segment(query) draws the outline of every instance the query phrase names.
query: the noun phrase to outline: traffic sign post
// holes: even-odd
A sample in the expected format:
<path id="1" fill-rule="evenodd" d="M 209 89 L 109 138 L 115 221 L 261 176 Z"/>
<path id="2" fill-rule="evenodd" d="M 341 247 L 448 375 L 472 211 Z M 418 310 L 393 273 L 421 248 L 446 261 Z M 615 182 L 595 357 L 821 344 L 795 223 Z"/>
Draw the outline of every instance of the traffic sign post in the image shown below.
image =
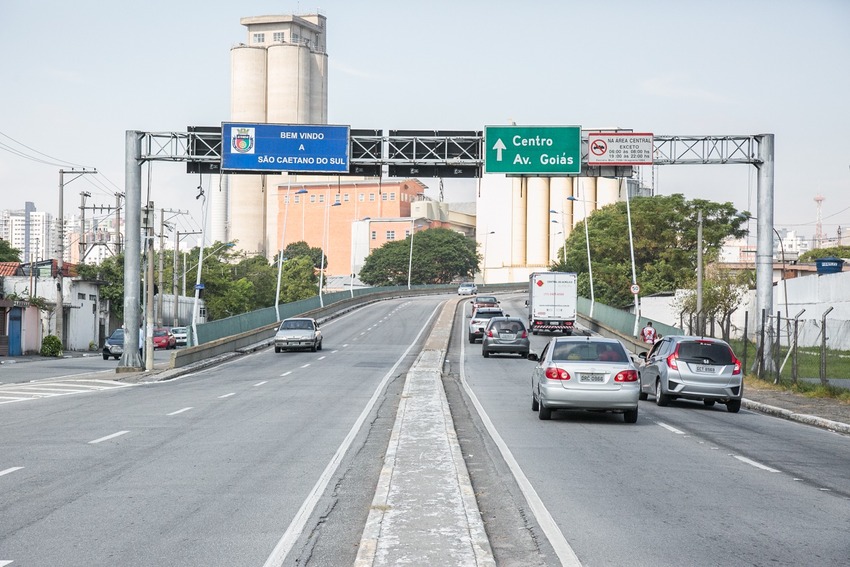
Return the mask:
<path id="1" fill-rule="evenodd" d="M 485 156 L 484 165 L 485 173 L 501 173 L 519 175 L 578 175 L 581 171 L 581 126 L 486 126 L 485 131 Z"/>
<path id="2" fill-rule="evenodd" d="M 349 173 L 349 127 L 333 125 L 262 124 L 258 123 L 222 123 L 222 158 L 221 171 L 230 173 L 253 172 Z"/>
<path id="3" fill-rule="evenodd" d="M 653 165 L 653 133 L 618 132 L 612 133 L 589 132 L 588 137 L 588 149 L 587 162 L 589 166 L 609 165 L 618 166 Z"/>

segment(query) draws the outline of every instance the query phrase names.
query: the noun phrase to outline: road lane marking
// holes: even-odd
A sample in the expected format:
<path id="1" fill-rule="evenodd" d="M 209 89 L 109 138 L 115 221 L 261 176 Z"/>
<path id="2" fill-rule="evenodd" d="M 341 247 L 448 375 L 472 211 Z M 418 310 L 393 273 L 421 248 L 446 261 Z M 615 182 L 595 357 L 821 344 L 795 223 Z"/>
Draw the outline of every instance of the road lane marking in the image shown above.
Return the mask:
<path id="1" fill-rule="evenodd" d="M 364 408 L 318 480 L 312 489 L 264 564 L 264 567 L 281 567 L 287 556 L 303 531 L 309 518 L 340 464 L 343 457 L 350 447 L 382 393 L 400 365 L 420 339 L 425 330 L 430 327 L 430 322 L 442 307 L 444 303 L 440 303 L 436 307 L 416 336 L 392 367 L 384 376 Z"/>
<path id="2" fill-rule="evenodd" d="M 0 560 L 0 567 L 4 567 L 13 563 L 13 561 L 9 560 Z"/>
<path id="3" fill-rule="evenodd" d="M 288 371 L 284 373 L 279 376 L 284 377 L 289 375 L 293 372 L 290 371 Z"/>
<path id="4" fill-rule="evenodd" d="M 2 476 L 15 472 L 15 471 L 23 469 L 25 467 L 13 467 L 0 471 L 0 476 Z"/>
<path id="5" fill-rule="evenodd" d="M 167 414 L 167 416 L 171 416 L 180 414 L 190 410 L 194 408 L 191 407 L 187 407 Z"/>
<path id="6" fill-rule="evenodd" d="M 97 444 L 120 436 L 129 433 L 129 431 L 121 431 L 101 438 L 88 442 L 88 444 Z"/>
<path id="7" fill-rule="evenodd" d="M 222 399 L 230 397 L 235 395 L 235 392 L 232 392 L 218 397 L 218 399 Z"/>
<path id="8" fill-rule="evenodd" d="M 686 433 L 662 422 L 657 422 L 657 424 L 663 428 L 667 429 L 667 430 L 679 435 L 685 435 Z"/>
<path id="9" fill-rule="evenodd" d="M 777 470 L 742 456 L 733 455 L 734 458 L 740 461 L 760 469 L 769 472 L 778 473 L 782 471 Z"/>
<path id="10" fill-rule="evenodd" d="M 318 360 L 322 360 L 326 358 L 326 357 L 324 354 L 322 357 L 321 355 L 318 359 Z"/>
<path id="11" fill-rule="evenodd" d="M 303 369 L 306 368 L 310 366 L 310 363 L 307 363 L 303 365 L 299 368 Z"/>
<path id="12" fill-rule="evenodd" d="M 262 381 L 254 385 L 254 387 L 257 387 L 265 384 L 268 381 Z"/>
<path id="13" fill-rule="evenodd" d="M 511 470 L 537 521 L 552 546 L 562 565 L 568 567 L 581 567 L 581 563 L 551 514 L 518 463 L 465 378 L 466 343 L 461 339 L 460 368 L 460 381 L 467 395 L 472 402 L 491 437 L 499 449 L 505 461 Z"/>

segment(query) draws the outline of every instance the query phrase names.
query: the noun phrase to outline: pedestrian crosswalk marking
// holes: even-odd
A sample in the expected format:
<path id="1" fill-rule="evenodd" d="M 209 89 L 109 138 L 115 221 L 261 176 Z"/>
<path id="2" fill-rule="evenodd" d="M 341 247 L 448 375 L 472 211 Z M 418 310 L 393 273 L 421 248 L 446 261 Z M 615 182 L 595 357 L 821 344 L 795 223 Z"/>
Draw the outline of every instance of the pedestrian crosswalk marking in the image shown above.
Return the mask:
<path id="1" fill-rule="evenodd" d="M 66 379 L 62 380 L 20 383 L 0 385 L 0 404 L 10 403 L 61 396 L 110 390 L 128 387 L 137 385 L 117 382 L 108 380 L 90 379 Z"/>

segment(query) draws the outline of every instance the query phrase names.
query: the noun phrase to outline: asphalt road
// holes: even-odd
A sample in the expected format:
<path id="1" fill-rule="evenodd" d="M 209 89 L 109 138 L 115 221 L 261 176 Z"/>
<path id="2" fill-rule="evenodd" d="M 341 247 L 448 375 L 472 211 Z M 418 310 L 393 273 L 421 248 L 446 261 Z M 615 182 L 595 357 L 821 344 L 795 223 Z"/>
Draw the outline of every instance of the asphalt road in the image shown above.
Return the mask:
<path id="1" fill-rule="evenodd" d="M 275 354 L 270 348 L 173 381 L 97 389 L 0 405 L 0 567 L 152 565 L 210 566 L 351 565 L 354 561 L 393 423 L 406 369 L 413 363 L 440 297 L 383 301 L 324 324 L 324 351 Z M 850 437 L 742 410 L 737 414 L 684 401 L 663 408 L 642 401 L 637 424 L 623 424 L 622 415 L 560 412 L 544 423 L 531 411 L 530 376 L 534 363 L 517 357 L 481 357 L 480 346 L 466 343 L 465 314 L 458 312 L 444 382 L 460 442 L 498 565 L 847 565 L 850 554 Z M 509 313 L 523 314 L 522 294 L 503 298 Z M 540 351 L 548 337 L 532 335 L 532 350 Z M 5 384 L 2 391 L 30 386 Z"/>
<path id="2" fill-rule="evenodd" d="M 105 374 L 114 374 L 119 361 L 112 358 L 103 361 L 101 351 L 89 353 L 76 353 L 60 358 L 50 358 L 38 356 L 18 357 L 3 357 L 0 366 L 0 385 L 45 380 L 61 379 L 101 372 Z M 163 362 L 169 360 L 174 350 L 156 349 L 153 354 L 155 363 Z"/>
<path id="3" fill-rule="evenodd" d="M 274 354 L 272 348 L 178 380 L 0 405 L 0 492 L 0 565 L 52 566 L 177 565 L 350 565 L 354 561 L 397 407 L 403 374 L 418 353 L 417 345 L 440 301 L 439 297 L 380 302 L 323 325 L 323 351 Z"/>
<path id="4" fill-rule="evenodd" d="M 532 545 L 544 535 L 551 547 L 541 545 L 528 563 L 556 565 L 574 558 L 584 565 L 847 565 L 850 558 L 850 437 L 746 411 L 728 413 L 723 405 L 710 408 L 686 400 L 661 409 L 651 401 L 641 402 L 638 423 L 625 425 L 621 415 L 580 412 L 556 412 L 551 422 L 539 421 L 531 408 L 530 375 L 534 363 L 514 357 L 482 358 L 479 344 L 470 345 L 458 334 L 451 343 L 459 350 L 453 377 L 460 392 L 465 382 L 480 405 L 454 403 L 464 435 L 459 434 L 465 456 L 485 452 L 515 461 L 515 467 L 504 465 L 514 479 L 512 483 L 487 476 L 490 466 L 473 457 L 468 464 L 476 492 L 497 492 L 479 499 L 499 564 L 523 565 L 506 533 L 493 532 L 500 514 L 518 515 L 503 509 L 504 502 L 520 503 L 519 517 L 535 518 L 527 522 Z M 526 482 L 543 507 L 541 513 L 515 496 Z M 520 298 L 502 303 L 511 312 L 522 313 Z M 549 337 L 532 336 L 532 350 L 539 352 Z M 505 444 L 501 450 L 490 436 Z M 468 411 L 468 424 L 461 416 Z M 506 529 L 516 529 L 508 520 Z"/>

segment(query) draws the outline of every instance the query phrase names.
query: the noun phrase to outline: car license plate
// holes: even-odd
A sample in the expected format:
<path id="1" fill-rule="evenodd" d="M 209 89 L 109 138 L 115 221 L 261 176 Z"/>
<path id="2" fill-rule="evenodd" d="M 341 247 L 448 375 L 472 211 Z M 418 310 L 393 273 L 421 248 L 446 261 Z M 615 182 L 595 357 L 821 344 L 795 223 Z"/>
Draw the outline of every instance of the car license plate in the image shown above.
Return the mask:
<path id="1" fill-rule="evenodd" d="M 714 374 L 715 372 L 715 368 L 711 366 L 701 366 L 699 365 L 695 367 L 695 371 L 699 373 Z"/>
<path id="2" fill-rule="evenodd" d="M 499 338 L 503 340 L 514 340 L 516 337 L 516 335 L 512 333 L 500 333 Z"/>
<path id="3" fill-rule="evenodd" d="M 580 375 L 580 382 L 600 383 L 604 382 L 605 375 L 601 373 L 586 373 Z"/>

